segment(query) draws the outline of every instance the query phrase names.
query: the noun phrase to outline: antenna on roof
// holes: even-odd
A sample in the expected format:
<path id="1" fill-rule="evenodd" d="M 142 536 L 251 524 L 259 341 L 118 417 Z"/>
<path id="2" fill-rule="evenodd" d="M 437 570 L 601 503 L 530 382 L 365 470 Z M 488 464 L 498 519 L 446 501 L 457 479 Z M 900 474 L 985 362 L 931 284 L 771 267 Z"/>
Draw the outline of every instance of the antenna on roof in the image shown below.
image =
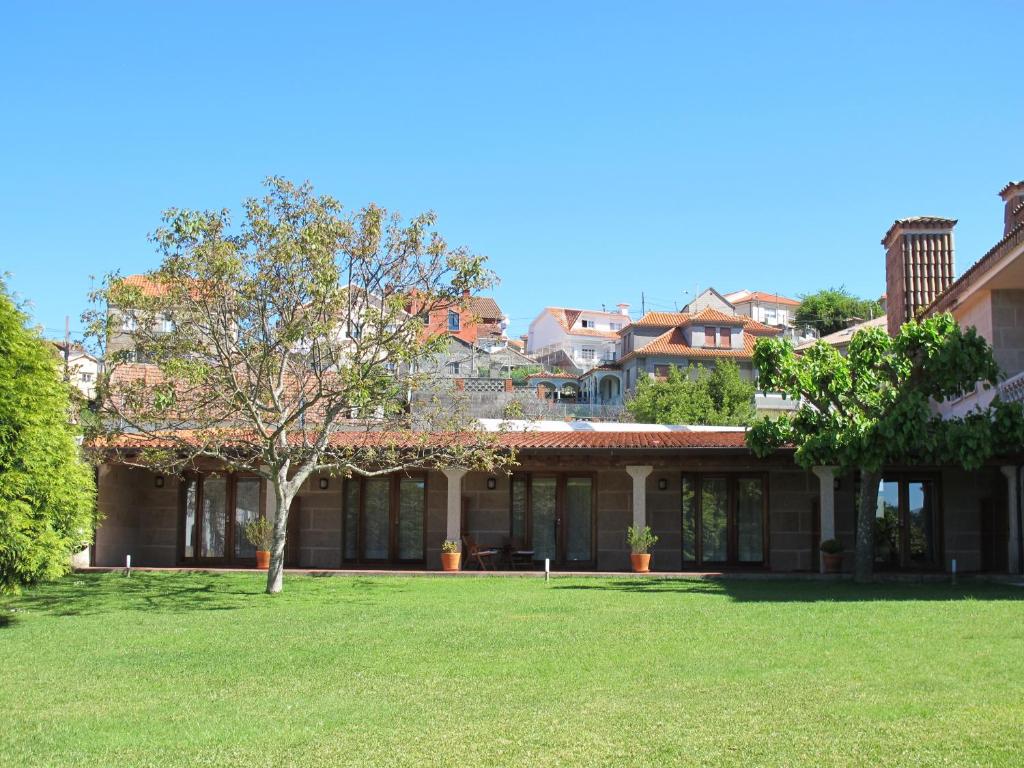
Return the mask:
<path id="1" fill-rule="evenodd" d="M 646 315 L 645 306 L 645 295 L 642 291 L 641 296 L 641 315 L 642 317 L 645 313 Z"/>

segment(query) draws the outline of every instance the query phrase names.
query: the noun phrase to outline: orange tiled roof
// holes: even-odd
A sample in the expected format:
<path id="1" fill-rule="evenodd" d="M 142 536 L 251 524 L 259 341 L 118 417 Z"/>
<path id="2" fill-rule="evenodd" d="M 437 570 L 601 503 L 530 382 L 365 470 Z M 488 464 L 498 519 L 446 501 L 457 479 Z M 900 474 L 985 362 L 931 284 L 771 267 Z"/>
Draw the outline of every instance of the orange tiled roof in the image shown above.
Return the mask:
<path id="1" fill-rule="evenodd" d="M 746 449 L 745 433 L 737 430 L 651 431 L 614 432 L 594 431 L 527 431 L 481 434 L 465 433 L 427 434 L 423 433 L 335 432 L 331 437 L 331 445 L 340 448 L 410 449 L 427 448 L 442 444 L 448 445 L 462 437 L 466 442 L 492 434 L 497 447 L 524 451 L 537 450 L 608 450 Z M 131 450 L 147 448 L 172 448 L 189 439 L 192 433 L 183 430 L 166 436 L 155 435 L 125 434 L 107 442 L 105 448 Z M 292 435 L 296 443 L 301 442 L 302 435 Z"/>
<path id="2" fill-rule="evenodd" d="M 735 304 L 753 301 L 786 305 L 791 306 L 799 306 L 800 302 L 789 297 L 762 291 L 750 291 L 745 289 L 743 290 L 725 294 L 725 298 L 731 303 Z"/>
<path id="3" fill-rule="evenodd" d="M 695 347 L 688 344 L 681 326 L 670 330 L 643 346 L 623 356 L 622 360 L 629 359 L 640 356 L 650 356 L 654 355 L 700 359 L 725 358 L 747 360 L 752 359 L 753 351 L 756 340 L 752 335 L 744 334 L 744 346 L 739 348 L 703 347 Z"/>
<path id="4" fill-rule="evenodd" d="M 468 307 L 470 312 L 477 317 L 483 320 L 496 320 L 500 321 L 502 317 L 501 309 L 492 297 L 476 296 L 470 298 Z"/>
<path id="5" fill-rule="evenodd" d="M 695 315 L 689 313 L 669 312 L 648 312 L 628 327 L 652 327 L 673 328 L 688 324 L 707 321 L 721 324 L 723 322 L 734 325 L 742 325 L 744 330 L 755 335 L 777 335 L 781 329 L 764 324 L 742 315 L 726 315 L 718 311 L 709 308 Z"/>

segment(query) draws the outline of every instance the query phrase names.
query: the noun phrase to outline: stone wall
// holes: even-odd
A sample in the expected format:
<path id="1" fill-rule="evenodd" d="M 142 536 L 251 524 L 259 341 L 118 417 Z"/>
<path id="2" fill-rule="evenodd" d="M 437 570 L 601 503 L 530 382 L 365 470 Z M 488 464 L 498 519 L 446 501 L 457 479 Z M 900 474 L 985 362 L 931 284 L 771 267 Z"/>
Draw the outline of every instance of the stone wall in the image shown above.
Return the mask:
<path id="1" fill-rule="evenodd" d="M 148 472 L 119 465 L 102 465 L 99 471 L 98 496 L 97 504 L 101 519 L 95 538 L 95 564 L 99 566 L 123 566 L 127 554 L 136 554 L 139 532 L 139 503 L 141 486 Z M 139 565 L 145 564 L 135 561 Z"/>
<path id="2" fill-rule="evenodd" d="M 791 471 L 774 471 L 769 473 L 767 483 L 768 505 L 769 564 L 772 571 L 809 571 L 817 569 L 816 549 L 819 542 L 815 531 L 820 521 L 815 520 L 820 483 L 818 477 L 809 472 L 795 469 Z"/>
<path id="3" fill-rule="evenodd" d="M 992 294 L 992 334 L 991 341 L 996 361 L 1006 375 L 1012 376 L 1024 370 L 1024 290 L 994 290 Z"/>
<path id="4" fill-rule="evenodd" d="M 342 492 L 343 480 L 339 478 L 328 478 L 328 489 L 319 488 L 319 476 L 313 474 L 303 485 L 298 495 L 299 503 L 299 566 L 306 568 L 342 568 Z"/>

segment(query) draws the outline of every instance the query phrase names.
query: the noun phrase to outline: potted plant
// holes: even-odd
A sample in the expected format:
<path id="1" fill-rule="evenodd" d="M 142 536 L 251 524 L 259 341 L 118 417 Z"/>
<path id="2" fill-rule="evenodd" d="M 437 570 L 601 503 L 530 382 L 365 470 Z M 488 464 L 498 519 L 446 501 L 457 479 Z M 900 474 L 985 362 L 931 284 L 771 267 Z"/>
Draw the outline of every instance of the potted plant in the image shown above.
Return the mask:
<path id="1" fill-rule="evenodd" d="M 832 574 L 841 572 L 843 553 L 843 544 L 834 538 L 822 541 L 820 545 L 824 567 L 824 572 Z"/>
<path id="2" fill-rule="evenodd" d="M 458 542 L 454 540 L 444 540 L 441 546 L 441 556 L 442 570 L 448 572 L 459 571 L 460 563 L 461 554 L 459 550 Z"/>
<path id="3" fill-rule="evenodd" d="M 639 528 L 630 525 L 627 531 L 627 541 L 631 549 L 630 558 L 633 572 L 642 573 L 648 573 L 650 569 L 650 548 L 658 541 L 658 537 L 654 535 L 650 527 L 646 526 Z"/>
<path id="4" fill-rule="evenodd" d="M 265 570 L 269 569 L 270 551 L 274 538 L 273 526 L 265 517 L 259 517 L 245 524 L 244 528 L 245 536 L 256 548 L 256 568 Z"/>

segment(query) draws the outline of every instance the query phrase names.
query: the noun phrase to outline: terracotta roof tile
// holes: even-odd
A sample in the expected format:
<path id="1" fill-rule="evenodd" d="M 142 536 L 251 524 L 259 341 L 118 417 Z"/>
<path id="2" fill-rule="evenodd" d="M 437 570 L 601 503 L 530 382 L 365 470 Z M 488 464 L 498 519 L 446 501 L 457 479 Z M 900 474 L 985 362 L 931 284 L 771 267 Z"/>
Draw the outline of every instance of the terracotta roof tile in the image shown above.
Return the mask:
<path id="1" fill-rule="evenodd" d="M 745 432 L 733 430 L 712 430 L 680 431 L 628 431 L 616 432 L 594 431 L 527 431 L 499 433 L 494 435 L 498 446 L 524 451 L 569 450 L 609 450 L 746 449 Z M 388 433 L 359 431 L 334 433 L 331 440 L 332 446 L 349 448 L 408 449 L 427 447 L 440 441 L 451 443 L 459 434 Z M 105 447 L 116 449 L 169 448 L 179 444 L 170 436 L 148 436 L 136 434 L 126 434 L 108 442 Z M 188 440 L 192 433 L 180 430 L 176 435 L 178 439 Z M 469 442 L 475 437 L 471 433 L 462 433 Z"/>
<path id="2" fill-rule="evenodd" d="M 724 295 L 730 303 L 736 304 L 754 301 L 792 306 L 798 306 L 800 302 L 789 297 L 762 291 L 750 291 L 745 289 Z"/>
<path id="3" fill-rule="evenodd" d="M 739 315 L 730 315 L 709 307 L 697 313 L 689 315 L 687 320 L 682 324 L 698 324 L 710 322 L 740 326 L 744 326 L 749 319 Z"/>
<path id="4" fill-rule="evenodd" d="M 703 347 L 693 347 L 686 342 L 685 334 L 681 326 L 670 330 L 643 346 L 623 356 L 622 360 L 629 359 L 640 356 L 658 356 L 681 357 L 696 359 L 703 359 L 724 358 L 746 360 L 752 359 L 753 352 L 756 341 L 755 334 L 744 334 L 744 346 L 739 348 Z"/>
<path id="5" fill-rule="evenodd" d="M 502 312 L 496 301 L 491 297 L 476 296 L 471 298 L 469 302 L 469 310 L 475 316 L 484 320 L 496 320 L 500 321 L 502 317 Z"/>
<path id="6" fill-rule="evenodd" d="M 573 327 L 582 314 L 586 311 L 587 313 L 607 317 L 626 317 L 617 313 L 588 310 L 571 309 L 556 307 L 546 307 L 545 311 L 554 317 L 565 332 L 572 335 L 606 338 L 618 338 L 618 332 L 593 329 L 577 328 Z"/>

